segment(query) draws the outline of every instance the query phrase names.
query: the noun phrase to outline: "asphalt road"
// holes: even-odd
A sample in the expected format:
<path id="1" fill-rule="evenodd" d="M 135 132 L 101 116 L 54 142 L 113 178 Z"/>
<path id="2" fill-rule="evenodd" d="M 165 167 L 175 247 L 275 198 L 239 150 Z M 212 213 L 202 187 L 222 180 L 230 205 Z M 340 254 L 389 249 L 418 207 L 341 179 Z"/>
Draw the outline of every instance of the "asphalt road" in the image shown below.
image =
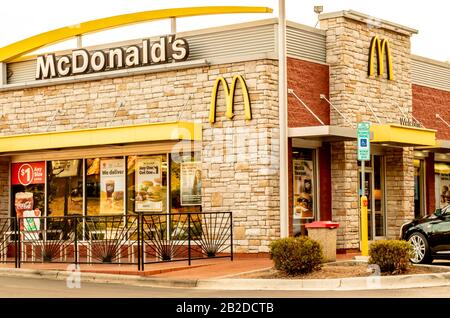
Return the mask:
<path id="1" fill-rule="evenodd" d="M 386 298 L 403 297 L 401 298 L 416 297 L 422 298 L 426 297 L 435 298 L 450 297 L 450 286 L 444 287 L 423 288 L 388 290 L 346 291 L 264 291 L 204 290 L 193 288 L 166 288 L 144 287 L 119 284 L 89 283 L 81 283 L 80 288 L 68 288 L 65 280 L 52 280 L 32 278 L 0 277 L 0 298 L 26 298 L 31 297 L 48 298 L 94 298 L 98 297 L 105 298 L 203 298 L 260 298 L 284 297 L 305 298 L 311 297 L 314 298 L 357 298 L 362 297 L 366 298 L 379 297 Z"/>

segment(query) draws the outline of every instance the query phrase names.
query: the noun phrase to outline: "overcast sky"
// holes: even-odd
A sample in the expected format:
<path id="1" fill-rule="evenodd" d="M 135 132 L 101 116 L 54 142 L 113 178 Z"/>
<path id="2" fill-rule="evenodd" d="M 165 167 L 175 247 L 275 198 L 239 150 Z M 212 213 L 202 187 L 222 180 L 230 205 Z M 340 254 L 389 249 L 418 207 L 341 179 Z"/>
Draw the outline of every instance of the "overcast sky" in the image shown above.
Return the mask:
<path id="1" fill-rule="evenodd" d="M 267 18 L 276 17 L 278 9 L 278 0 L 218 0 L 214 1 L 196 0 L 71 0 L 14 0 L 12 1 L 2 1 L 0 10 L 0 47 L 42 32 L 69 25 L 109 16 L 148 10 L 180 7 L 218 5 L 232 5 L 267 6 L 274 9 L 274 14 L 228 15 L 187 18 L 178 19 L 178 31 L 182 31 Z M 381 0 L 286 0 L 287 14 L 288 20 L 314 27 L 317 21 L 317 17 L 313 10 L 314 5 L 324 5 L 324 12 L 330 12 L 351 9 L 413 28 L 418 29 L 419 33 L 412 38 L 412 53 L 423 56 L 443 61 L 450 61 L 450 43 L 449 39 L 450 23 L 449 13 L 450 4 L 448 0 L 407 1 Z M 170 29 L 169 21 L 165 20 L 105 32 L 85 37 L 84 45 L 103 43 L 169 33 Z M 75 42 L 71 41 L 51 48 L 53 50 L 73 47 Z"/>

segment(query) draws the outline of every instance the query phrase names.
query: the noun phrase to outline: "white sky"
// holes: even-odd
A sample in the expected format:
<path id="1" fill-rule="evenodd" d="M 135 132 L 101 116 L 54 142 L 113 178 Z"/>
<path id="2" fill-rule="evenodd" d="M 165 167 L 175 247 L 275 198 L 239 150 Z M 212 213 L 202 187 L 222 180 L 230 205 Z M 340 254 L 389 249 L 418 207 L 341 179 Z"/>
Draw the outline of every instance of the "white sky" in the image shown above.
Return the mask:
<path id="1" fill-rule="evenodd" d="M 56 28 L 105 17 L 122 14 L 149 10 L 179 7 L 229 5 L 268 6 L 274 9 L 274 14 L 255 14 L 210 16 L 178 19 L 177 25 L 178 31 L 182 31 L 268 18 L 277 16 L 278 6 L 278 0 L 209 0 L 167 0 L 161 1 L 149 0 L 3 0 L 0 6 L 0 47 L 10 44 L 36 34 L 51 30 Z M 313 10 L 314 5 L 324 5 L 324 12 L 329 12 L 352 9 L 379 18 L 417 29 L 420 33 L 412 37 L 412 53 L 423 56 L 443 61 L 450 61 L 450 43 L 449 39 L 450 23 L 450 2 L 446 0 L 409 1 L 379 0 L 286 0 L 287 19 L 299 23 L 311 26 L 316 25 L 317 17 Z M 83 45 L 89 45 L 170 33 L 170 24 L 168 20 L 142 24 L 86 36 L 83 41 Z M 51 48 L 53 50 L 74 47 L 75 42 L 71 41 Z"/>

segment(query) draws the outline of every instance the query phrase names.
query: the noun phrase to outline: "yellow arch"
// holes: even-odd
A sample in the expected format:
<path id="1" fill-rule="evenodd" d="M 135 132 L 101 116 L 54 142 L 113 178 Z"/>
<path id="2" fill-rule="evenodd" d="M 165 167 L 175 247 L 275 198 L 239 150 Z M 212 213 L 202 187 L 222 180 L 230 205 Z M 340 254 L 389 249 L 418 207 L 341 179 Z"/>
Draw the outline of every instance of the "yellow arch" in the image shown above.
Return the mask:
<path id="1" fill-rule="evenodd" d="M 235 75 L 232 79 L 231 89 L 229 89 L 228 84 L 224 77 L 221 76 L 217 77 L 214 83 L 211 95 L 210 111 L 209 118 L 210 123 L 214 123 L 216 120 L 216 113 L 217 97 L 220 85 L 222 85 L 224 90 L 225 97 L 226 111 L 226 117 L 231 120 L 234 116 L 234 99 L 237 82 L 239 81 L 241 87 L 243 98 L 245 119 L 250 120 L 252 119 L 250 99 L 248 89 L 244 78 L 240 75 Z"/>
<path id="2" fill-rule="evenodd" d="M 69 39 L 76 36 L 132 24 L 170 18 L 176 18 L 206 15 L 221 14 L 250 13 L 273 13 L 272 9 L 267 7 L 233 6 L 212 6 L 210 7 L 196 7 L 178 8 L 139 12 L 115 16 L 84 22 L 76 25 L 68 26 L 42 33 L 6 46 L 0 49 L 0 62 L 9 62 L 23 55 L 45 46 Z"/>

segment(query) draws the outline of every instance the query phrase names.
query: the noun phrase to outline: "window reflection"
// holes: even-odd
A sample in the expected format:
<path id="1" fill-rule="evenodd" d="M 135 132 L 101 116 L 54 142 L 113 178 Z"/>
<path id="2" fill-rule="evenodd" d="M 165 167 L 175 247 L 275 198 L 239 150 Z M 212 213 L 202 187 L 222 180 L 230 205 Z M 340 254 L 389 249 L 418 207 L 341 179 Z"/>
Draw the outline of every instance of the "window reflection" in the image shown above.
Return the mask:
<path id="1" fill-rule="evenodd" d="M 82 215 L 83 211 L 83 191 L 82 160 L 58 160 L 47 162 L 48 202 L 48 216 Z"/>

